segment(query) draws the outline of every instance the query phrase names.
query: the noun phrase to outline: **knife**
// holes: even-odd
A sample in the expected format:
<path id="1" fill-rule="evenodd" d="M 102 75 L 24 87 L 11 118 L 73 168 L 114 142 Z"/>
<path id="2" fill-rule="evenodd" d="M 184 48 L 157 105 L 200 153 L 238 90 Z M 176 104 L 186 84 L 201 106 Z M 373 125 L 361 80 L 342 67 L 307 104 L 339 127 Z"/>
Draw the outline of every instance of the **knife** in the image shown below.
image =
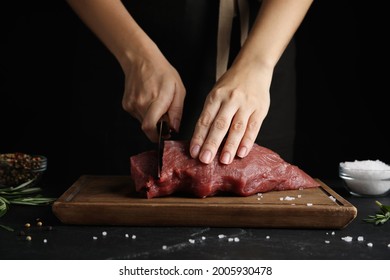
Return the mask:
<path id="1" fill-rule="evenodd" d="M 161 175 L 163 157 L 164 141 L 165 139 L 169 139 L 171 131 L 168 124 L 166 120 L 162 119 L 161 119 L 158 124 L 158 133 L 159 137 L 158 141 L 157 160 L 157 178 L 159 179 Z"/>

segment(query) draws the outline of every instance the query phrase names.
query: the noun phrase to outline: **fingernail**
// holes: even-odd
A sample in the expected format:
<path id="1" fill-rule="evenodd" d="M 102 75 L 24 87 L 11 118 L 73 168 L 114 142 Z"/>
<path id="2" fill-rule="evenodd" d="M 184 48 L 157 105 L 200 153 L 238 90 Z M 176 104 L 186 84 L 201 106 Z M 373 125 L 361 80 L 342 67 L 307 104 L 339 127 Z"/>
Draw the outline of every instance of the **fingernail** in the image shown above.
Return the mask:
<path id="1" fill-rule="evenodd" d="M 212 154 L 211 153 L 209 150 L 205 150 L 207 151 L 202 152 L 199 159 L 201 160 L 199 161 L 203 161 L 202 162 L 207 164 L 210 163 Z"/>
<path id="2" fill-rule="evenodd" d="M 238 156 L 242 158 L 246 156 L 247 152 L 247 148 L 245 147 L 240 147 L 237 153 L 237 157 Z"/>
<path id="3" fill-rule="evenodd" d="M 230 163 L 230 159 L 231 157 L 229 152 L 224 152 L 220 160 L 222 161 L 220 162 L 224 164 L 228 164 Z"/>
<path id="4" fill-rule="evenodd" d="M 198 156 L 200 149 L 200 145 L 197 145 L 193 146 L 190 152 L 192 157 L 195 158 Z"/>

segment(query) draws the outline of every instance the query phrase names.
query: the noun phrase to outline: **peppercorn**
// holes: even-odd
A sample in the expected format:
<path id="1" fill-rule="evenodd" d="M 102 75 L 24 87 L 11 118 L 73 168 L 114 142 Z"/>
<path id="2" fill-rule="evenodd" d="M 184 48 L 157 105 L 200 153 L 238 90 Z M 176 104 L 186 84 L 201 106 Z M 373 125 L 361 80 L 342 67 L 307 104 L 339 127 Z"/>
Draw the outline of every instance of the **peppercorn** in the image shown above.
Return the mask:
<path id="1" fill-rule="evenodd" d="M 27 154 L 19 153 L 8 153 L 6 154 L 0 154 L 0 184 L 5 186 L 14 187 L 19 185 L 28 181 L 37 179 L 42 172 L 46 169 L 46 158 L 42 156 L 32 156 Z"/>

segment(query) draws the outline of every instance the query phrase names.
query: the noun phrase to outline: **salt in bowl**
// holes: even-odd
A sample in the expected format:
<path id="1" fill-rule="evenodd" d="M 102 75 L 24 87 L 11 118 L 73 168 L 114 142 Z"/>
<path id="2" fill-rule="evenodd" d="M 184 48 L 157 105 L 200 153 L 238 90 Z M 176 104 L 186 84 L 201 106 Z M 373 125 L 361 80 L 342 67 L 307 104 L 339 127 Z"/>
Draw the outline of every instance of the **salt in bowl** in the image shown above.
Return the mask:
<path id="1" fill-rule="evenodd" d="M 339 177 L 344 180 L 344 185 L 349 192 L 353 195 L 363 197 L 372 197 L 385 196 L 390 193 L 390 166 L 379 160 L 366 160 L 360 161 L 356 160 L 352 161 L 341 162 L 339 165 Z"/>

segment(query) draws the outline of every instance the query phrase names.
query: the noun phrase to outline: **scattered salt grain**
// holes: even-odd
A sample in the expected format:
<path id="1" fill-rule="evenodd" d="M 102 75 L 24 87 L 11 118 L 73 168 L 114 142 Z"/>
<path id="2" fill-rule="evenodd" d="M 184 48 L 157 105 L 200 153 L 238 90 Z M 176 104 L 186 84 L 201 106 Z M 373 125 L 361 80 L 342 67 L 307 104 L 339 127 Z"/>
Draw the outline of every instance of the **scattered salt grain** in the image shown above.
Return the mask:
<path id="1" fill-rule="evenodd" d="M 234 240 L 234 238 L 228 238 L 228 242 L 233 242 Z"/>
<path id="2" fill-rule="evenodd" d="M 52 231 L 53 229 L 53 227 L 52 226 L 48 226 L 43 229 L 46 231 Z"/>
<path id="3" fill-rule="evenodd" d="M 334 235 L 335 235 L 335 232 L 333 230 L 331 234 Z"/>
<path id="4" fill-rule="evenodd" d="M 307 203 L 306 205 L 310 207 L 311 206 L 313 206 L 313 203 Z"/>
<path id="5" fill-rule="evenodd" d="M 329 235 L 328 231 L 327 233 L 326 231 L 326 235 Z"/>
<path id="6" fill-rule="evenodd" d="M 126 233 L 125 236 L 125 238 L 129 238 L 129 234 Z"/>
<path id="7" fill-rule="evenodd" d="M 168 249 L 167 248 L 167 245 L 163 245 L 162 248 L 164 250 Z"/>
<path id="8" fill-rule="evenodd" d="M 331 242 L 329 240 L 325 240 L 325 243 L 328 244 Z"/>
<path id="9" fill-rule="evenodd" d="M 283 201 L 284 198 L 282 197 L 278 198 L 281 200 L 279 201 Z"/>
<path id="10" fill-rule="evenodd" d="M 97 240 L 98 238 L 95 236 L 93 236 L 93 240 Z"/>
<path id="11" fill-rule="evenodd" d="M 299 194 L 299 195 L 296 196 L 299 198 L 301 198 L 303 196 Z"/>
<path id="12" fill-rule="evenodd" d="M 136 235 L 132 235 L 132 239 L 136 239 Z"/>
<path id="13" fill-rule="evenodd" d="M 368 247 L 373 247 L 373 243 L 370 242 L 368 243 L 367 244 Z"/>
<path id="14" fill-rule="evenodd" d="M 260 196 L 258 199 L 257 197 L 257 200 L 261 200 Z"/>
<path id="15" fill-rule="evenodd" d="M 234 240 L 234 242 L 239 242 L 241 240 L 237 237 L 235 237 Z"/>
<path id="16" fill-rule="evenodd" d="M 336 202 L 336 198 L 332 197 L 334 196 L 329 196 L 329 197 L 332 201 Z"/>
<path id="17" fill-rule="evenodd" d="M 353 237 L 349 236 L 344 236 L 346 237 L 341 237 L 341 239 L 347 242 L 351 242 L 353 239 Z"/>
<path id="18" fill-rule="evenodd" d="M 390 248 L 390 243 L 386 246 L 389 248 Z"/>
<path id="19" fill-rule="evenodd" d="M 219 234 L 218 237 L 220 239 L 225 238 L 227 236 L 223 234 Z"/>
<path id="20" fill-rule="evenodd" d="M 47 243 L 47 239 L 45 239 L 44 238 L 43 243 Z"/>
<path id="21" fill-rule="evenodd" d="M 206 237 L 204 236 L 201 237 L 202 240 L 206 240 Z"/>
<path id="22" fill-rule="evenodd" d="M 195 242 L 195 241 L 196 240 L 192 239 L 187 240 L 192 244 L 196 243 Z"/>
<path id="23" fill-rule="evenodd" d="M 284 199 L 288 201 L 295 200 L 295 197 L 288 196 L 287 195 Z"/>
<path id="24" fill-rule="evenodd" d="M 105 231 L 103 231 L 102 234 L 103 236 L 107 236 L 107 232 Z"/>
<path id="25" fill-rule="evenodd" d="M 257 193 L 258 196 L 262 196 L 262 193 Z"/>
<path id="26" fill-rule="evenodd" d="M 357 239 L 359 241 L 364 241 L 364 237 L 362 236 L 358 236 Z"/>
<path id="27" fill-rule="evenodd" d="M 270 236 L 266 236 L 266 239 L 270 239 Z"/>

